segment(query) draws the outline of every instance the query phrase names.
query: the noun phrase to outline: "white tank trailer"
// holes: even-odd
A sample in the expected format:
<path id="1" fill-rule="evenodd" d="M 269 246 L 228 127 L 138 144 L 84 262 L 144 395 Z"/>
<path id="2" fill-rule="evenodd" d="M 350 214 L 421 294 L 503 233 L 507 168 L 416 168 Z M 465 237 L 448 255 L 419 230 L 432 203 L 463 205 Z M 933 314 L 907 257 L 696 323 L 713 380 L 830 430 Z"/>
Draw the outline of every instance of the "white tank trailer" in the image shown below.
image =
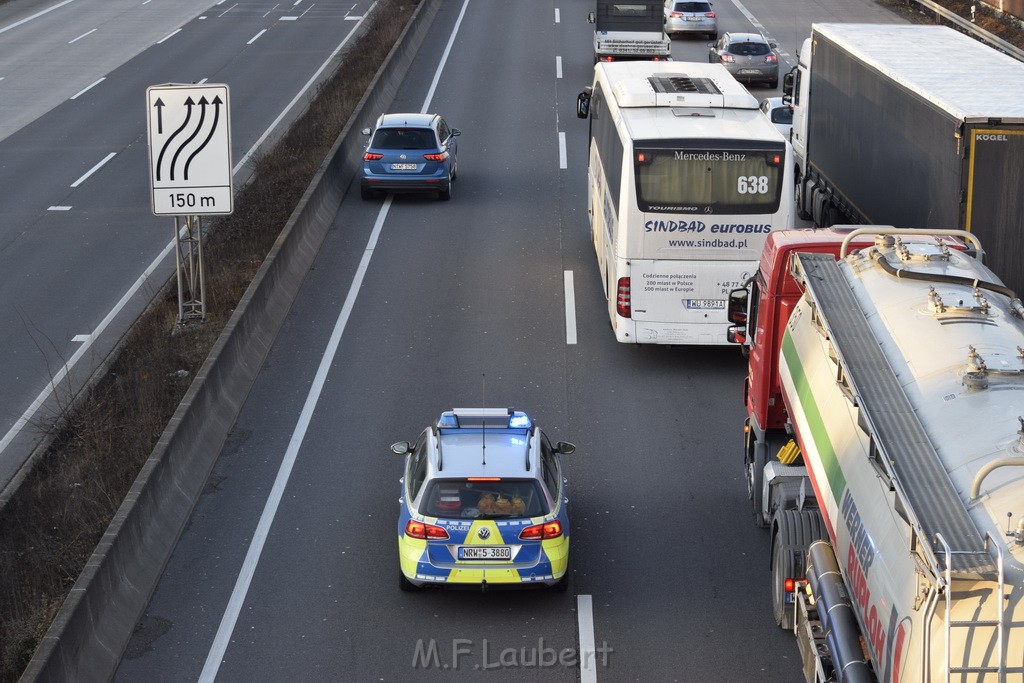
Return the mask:
<path id="1" fill-rule="evenodd" d="M 809 680 L 1001 683 L 1024 681 L 1024 313 L 1020 301 L 971 253 L 981 253 L 981 246 L 971 234 L 951 230 L 974 247 L 967 250 L 949 249 L 949 240 L 905 238 L 898 229 L 877 236 L 873 247 L 847 254 L 849 241 L 886 230 L 871 228 L 850 233 L 837 260 L 830 254 L 795 253 L 789 269 L 805 291 L 785 326 L 778 363 L 784 400 L 807 473 L 775 515 L 780 524 L 772 549 L 813 534 L 822 521 L 829 540 L 804 543 L 807 584 L 797 582 L 795 629 L 814 627 L 819 652 L 828 652 L 830 672 L 805 671 Z M 777 552 L 772 576 L 799 570 L 790 554 Z"/>

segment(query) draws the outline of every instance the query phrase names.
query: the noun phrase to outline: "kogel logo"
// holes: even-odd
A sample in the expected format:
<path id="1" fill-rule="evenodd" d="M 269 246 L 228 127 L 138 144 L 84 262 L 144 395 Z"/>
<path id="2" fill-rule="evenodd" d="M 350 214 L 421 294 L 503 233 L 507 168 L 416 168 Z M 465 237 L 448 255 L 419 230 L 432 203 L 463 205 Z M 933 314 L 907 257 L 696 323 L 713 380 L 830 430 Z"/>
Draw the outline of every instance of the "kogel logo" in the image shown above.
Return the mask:
<path id="1" fill-rule="evenodd" d="M 978 134 L 976 137 L 977 140 L 982 141 L 1008 141 L 1007 135 L 1003 134 Z"/>

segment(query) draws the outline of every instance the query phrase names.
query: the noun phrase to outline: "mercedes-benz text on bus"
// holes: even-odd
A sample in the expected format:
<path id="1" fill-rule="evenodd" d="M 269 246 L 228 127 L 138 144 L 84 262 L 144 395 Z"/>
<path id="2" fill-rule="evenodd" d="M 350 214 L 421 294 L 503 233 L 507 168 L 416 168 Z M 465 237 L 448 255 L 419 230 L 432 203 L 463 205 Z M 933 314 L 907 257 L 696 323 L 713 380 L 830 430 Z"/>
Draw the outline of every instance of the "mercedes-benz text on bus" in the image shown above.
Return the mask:
<path id="1" fill-rule="evenodd" d="M 578 115 L 590 121 L 588 204 L 592 235 L 613 330 L 619 342 L 665 344 L 727 344 L 726 301 L 730 290 L 741 286 L 754 271 L 768 233 L 792 227 L 792 162 L 789 144 L 758 108 L 758 102 L 721 65 L 675 62 L 615 62 L 595 64 L 594 83 L 578 97 Z"/>

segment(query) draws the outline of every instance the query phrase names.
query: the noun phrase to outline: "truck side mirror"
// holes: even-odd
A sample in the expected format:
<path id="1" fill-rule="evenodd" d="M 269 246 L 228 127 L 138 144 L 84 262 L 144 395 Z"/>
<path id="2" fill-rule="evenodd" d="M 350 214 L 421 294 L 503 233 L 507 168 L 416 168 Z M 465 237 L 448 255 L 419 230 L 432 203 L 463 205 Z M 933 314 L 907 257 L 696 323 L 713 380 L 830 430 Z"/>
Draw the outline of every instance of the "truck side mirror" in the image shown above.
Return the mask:
<path id="1" fill-rule="evenodd" d="M 784 96 L 788 96 L 792 98 L 795 79 L 794 71 L 792 71 L 786 73 L 783 79 L 783 90 Z"/>
<path id="2" fill-rule="evenodd" d="M 749 292 L 746 288 L 738 288 L 730 291 L 728 297 L 727 317 L 730 322 L 740 326 L 745 326 L 747 321 Z"/>
<path id="3" fill-rule="evenodd" d="M 727 330 L 727 339 L 730 343 L 741 344 L 746 344 L 746 327 L 743 325 L 732 325 Z"/>
<path id="4" fill-rule="evenodd" d="M 595 12 L 589 12 L 588 17 L 588 23 L 593 24 L 597 23 L 596 22 L 596 16 Z"/>
<path id="5" fill-rule="evenodd" d="M 577 101 L 577 114 L 578 118 L 584 119 L 588 118 L 589 113 L 589 109 L 592 91 L 592 87 L 587 86 L 578 96 Z"/>

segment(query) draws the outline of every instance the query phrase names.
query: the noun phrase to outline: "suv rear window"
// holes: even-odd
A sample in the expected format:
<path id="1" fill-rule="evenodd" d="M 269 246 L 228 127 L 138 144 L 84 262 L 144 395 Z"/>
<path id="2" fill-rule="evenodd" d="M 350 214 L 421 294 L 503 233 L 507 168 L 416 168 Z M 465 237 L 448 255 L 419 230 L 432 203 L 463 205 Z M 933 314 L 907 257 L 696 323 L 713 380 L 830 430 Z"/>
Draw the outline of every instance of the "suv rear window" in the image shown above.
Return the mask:
<path id="1" fill-rule="evenodd" d="M 420 514 L 431 517 L 473 519 L 488 519 L 544 516 L 549 510 L 538 481 L 530 479 L 525 480 L 475 481 L 451 479 L 436 479 L 428 482 L 419 506 Z"/>
<path id="2" fill-rule="evenodd" d="M 770 49 L 768 45 L 764 43 L 748 42 L 736 43 L 729 46 L 729 52 L 734 55 L 743 56 L 751 56 L 766 55 L 770 53 Z"/>
<path id="3" fill-rule="evenodd" d="M 712 11 L 709 3 L 705 2 L 677 2 L 674 7 L 674 11 L 681 12 L 695 12 L 704 13 Z"/>
<path id="4" fill-rule="evenodd" d="M 380 128 L 376 132 L 370 146 L 379 149 L 429 149 L 437 146 L 436 140 L 432 130 L 419 128 Z"/>

